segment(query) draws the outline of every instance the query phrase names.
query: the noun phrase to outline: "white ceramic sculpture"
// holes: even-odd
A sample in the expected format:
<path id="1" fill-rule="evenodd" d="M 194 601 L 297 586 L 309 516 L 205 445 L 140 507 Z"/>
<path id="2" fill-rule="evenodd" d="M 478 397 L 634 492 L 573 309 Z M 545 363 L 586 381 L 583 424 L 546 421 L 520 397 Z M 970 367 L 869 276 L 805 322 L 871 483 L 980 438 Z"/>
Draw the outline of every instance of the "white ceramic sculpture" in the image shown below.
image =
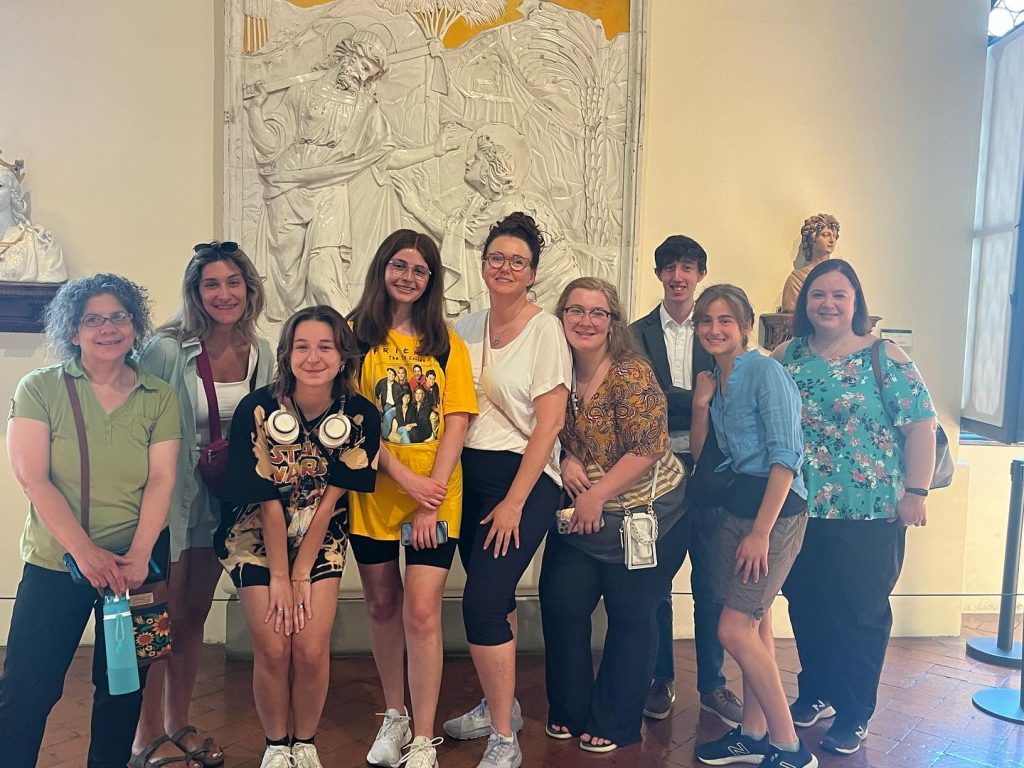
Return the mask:
<path id="1" fill-rule="evenodd" d="M 27 282 L 62 282 L 68 279 L 61 247 L 51 232 L 41 227 L 34 226 L 30 220 L 30 198 L 22 186 L 24 175 L 24 164 L 20 160 L 10 165 L 0 157 L 0 244 L 0 281 Z"/>

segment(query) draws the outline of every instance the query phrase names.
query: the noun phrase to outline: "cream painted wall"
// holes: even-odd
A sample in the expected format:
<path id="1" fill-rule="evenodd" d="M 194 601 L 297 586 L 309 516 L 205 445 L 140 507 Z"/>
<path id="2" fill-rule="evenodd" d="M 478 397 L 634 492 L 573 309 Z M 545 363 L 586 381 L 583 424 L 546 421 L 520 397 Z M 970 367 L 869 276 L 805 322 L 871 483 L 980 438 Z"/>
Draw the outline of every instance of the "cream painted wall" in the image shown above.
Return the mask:
<path id="1" fill-rule="evenodd" d="M 1014 459 L 1024 459 L 1024 445 L 1008 446 L 970 445 L 961 447 L 959 460 L 971 466 L 971 481 L 968 493 L 968 507 L 969 511 L 965 549 L 963 610 L 967 612 L 993 612 L 998 610 L 1006 542 L 1010 495 L 1010 465 Z M 1024 594 L 1024 569 L 1018 575 L 1016 592 Z M 1018 609 L 1024 608 L 1024 603 L 1018 599 Z"/>
<path id="2" fill-rule="evenodd" d="M 653 248 L 670 232 L 695 235 L 710 252 L 710 280 L 743 284 L 758 309 L 773 309 L 795 253 L 800 223 L 810 213 L 825 210 L 837 214 L 843 226 L 838 253 L 858 265 L 873 309 L 889 325 L 915 329 L 915 354 L 950 429 L 959 404 L 969 253 L 985 50 L 985 0 L 870 0 L 778 0 L 772 3 L 722 3 L 715 0 L 651 0 L 648 23 L 649 73 L 645 109 L 637 312 L 654 305 L 660 290 L 650 271 Z M 8 44 L 0 50 L 0 89 L 0 104 L 17 105 L 0 124 L 0 150 L 28 161 L 27 185 L 36 199 L 35 218 L 61 237 L 74 275 L 105 269 L 122 272 L 151 287 L 157 319 L 168 316 L 175 304 L 179 276 L 191 244 L 220 231 L 219 5 L 199 0 L 154 6 L 125 0 L 67 3 L 56 0 L 5 0 L 0 18 Z M 958 592 L 962 589 L 967 482 L 963 471 L 952 489 L 934 497 L 931 524 L 914 535 L 901 592 Z M 0 469 L 0 494 L 9 501 L 0 523 L 0 644 L 4 641 L 20 567 L 16 548 L 25 504 L 7 468 Z M 959 628 L 959 603 L 935 598 L 900 598 L 896 630 L 908 634 L 956 633 Z M 43 361 L 36 336 L 0 335 L 0 397 L 8 398 L 20 376 Z M 223 639 L 223 610 L 219 605 L 206 631 L 209 639 Z M 678 597 L 677 629 L 685 633 L 689 619 L 685 597 Z M 534 592 L 539 564 L 527 574 L 522 591 Z M 676 580 L 677 592 L 689 591 L 687 565 Z M 462 575 L 454 572 L 449 585 L 456 591 Z M 354 568 L 344 586 L 355 590 Z"/>
<path id="3" fill-rule="evenodd" d="M 176 307 L 180 274 L 195 242 L 210 239 L 220 228 L 219 198 L 214 199 L 214 153 L 220 141 L 214 101 L 214 5 L 207 0 L 184 0 L 156 5 L 123 0 L 71 3 L 60 0 L 4 0 L 0 8 L 0 22 L 5 42 L 0 48 L 0 97 L 0 146 L 6 159 L 25 158 L 27 188 L 33 196 L 33 221 L 52 230 L 63 244 L 70 274 L 77 276 L 103 270 L 123 274 L 149 287 L 156 320 L 165 319 Z M 7 466 L 6 421 L 2 423 L 4 447 L 0 449 L 0 498 L 6 499 L 0 522 L 0 643 L 4 642 L 21 566 L 17 544 L 27 505 Z M 0 334 L 0 401 L 7 403 L 21 375 L 44 362 L 37 335 Z"/>

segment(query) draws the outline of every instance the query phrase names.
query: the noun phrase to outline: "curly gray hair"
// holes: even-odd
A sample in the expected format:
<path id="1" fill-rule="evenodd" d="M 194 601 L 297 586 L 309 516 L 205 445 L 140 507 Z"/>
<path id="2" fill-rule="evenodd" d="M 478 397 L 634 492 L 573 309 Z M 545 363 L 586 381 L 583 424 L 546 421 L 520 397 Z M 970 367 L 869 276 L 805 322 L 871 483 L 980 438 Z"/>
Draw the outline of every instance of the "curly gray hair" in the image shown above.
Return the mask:
<path id="1" fill-rule="evenodd" d="M 150 302 L 146 289 L 121 276 L 108 273 L 99 273 L 92 276 L 74 279 L 64 284 L 45 310 L 44 318 L 48 349 L 57 359 L 64 361 L 77 356 L 80 352 L 79 347 L 73 340 L 78 334 L 79 325 L 87 303 L 91 298 L 101 295 L 111 295 L 119 301 L 126 311 L 132 314 L 135 336 L 132 352 L 137 353 L 141 348 L 143 340 L 151 333 Z"/>

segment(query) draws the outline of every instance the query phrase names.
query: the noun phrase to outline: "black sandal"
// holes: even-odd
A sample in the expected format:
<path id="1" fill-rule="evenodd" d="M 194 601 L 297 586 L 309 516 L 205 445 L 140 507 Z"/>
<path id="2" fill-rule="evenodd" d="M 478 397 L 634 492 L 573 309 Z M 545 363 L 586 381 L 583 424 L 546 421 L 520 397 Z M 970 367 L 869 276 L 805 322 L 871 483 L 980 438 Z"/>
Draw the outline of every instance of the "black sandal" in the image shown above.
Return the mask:
<path id="1" fill-rule="evenodd" d="M 128 763 L 128 768 L 159 768 L 170 765 L 183 765 L 190 766 L 200 761 L 187 753 L 183 754 L 155 758 L 151 756 L 164 744 L 173 741 L 165 735 L 161 737 L 146 745 L 140 753 L 132 756 Z M 177 748 L 182 749 L 180 745 L 176 744 Z"/>
<path id="2" fill-rule="evenodd" d="M 223 765 L 226 757 L 223 751 L 216 757 L 209 757 L 214 741 L 213 737 L 207 737 L 201 746 L 192 750 L 187 749 L 182 740 L 189 733 L 198 734 L 198 730 L 193 725 L 186 725 L 167 738 L 185 753 L 189 759 L 199 763 L 205 768 L 217 768 Z"/>

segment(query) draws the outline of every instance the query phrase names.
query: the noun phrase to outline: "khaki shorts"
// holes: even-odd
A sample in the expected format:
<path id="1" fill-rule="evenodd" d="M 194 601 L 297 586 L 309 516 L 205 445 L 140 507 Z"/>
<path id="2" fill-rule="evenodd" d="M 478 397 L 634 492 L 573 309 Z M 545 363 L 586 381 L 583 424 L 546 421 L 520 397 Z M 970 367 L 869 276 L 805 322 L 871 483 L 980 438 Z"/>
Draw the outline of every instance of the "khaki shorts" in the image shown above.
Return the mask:
<path id="1" fill-rule="evenodd" d="M 757 620 L 761 619 L 779 592 L 801 548 L 807 524 L 808 517 L 807 512 L 777 520 L 769 536 L 768 573 L 755 582 L 752 578 L 744 585 L 741 574 L 736 574 L 736 552 L 741 542 L 752 530 L 755 520 L 735 516 L 723 510 L 721 527 L 719 533 L 719 569 L 716 582 L 716 589 L 720 602 L 731 609 L 748 615 Z"/>

